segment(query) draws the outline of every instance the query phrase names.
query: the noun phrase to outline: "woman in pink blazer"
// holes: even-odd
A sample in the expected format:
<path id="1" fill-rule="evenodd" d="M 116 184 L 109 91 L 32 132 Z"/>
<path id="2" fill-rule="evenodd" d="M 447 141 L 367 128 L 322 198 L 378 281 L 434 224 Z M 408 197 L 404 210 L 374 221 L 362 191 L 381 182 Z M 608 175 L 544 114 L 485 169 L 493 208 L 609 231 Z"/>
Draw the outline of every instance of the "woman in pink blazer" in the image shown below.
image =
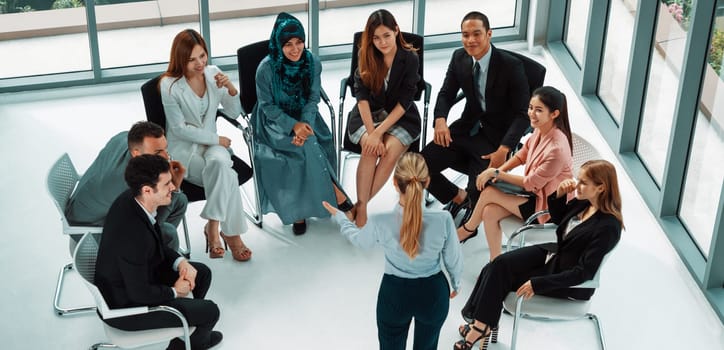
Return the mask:
<path id="1" fill-rule="evenodd" d="M 534 132 L 528 139 L 521 150 L 498 168 L 488 168 L 478 175 L 476 182 L 478 189 L 482 191 L 470 219 L 458 228 L 458 236 L 461 243 L 477 235 L 477 227 L 483 222 L 490 253 L 490 261 L 501 254 L 502 231 L 499 223 L 503 218 L 513 215 L 521 219 L 527 218 L 537 211 L 547 209 L 546 197 L 555 192 L 560 182 L 572 177 L 572 140 L 567 109 L 567 103 L 565 95 L 553 87 L 545 86 L 534 91 L 529 104 L 528 113 Z M 527 196 L 505 193 L 495 186 L 487 185 L 490 181 L 495 182 L 500 181 L 521 187 L 527 192 Z M 524 176 L 507 173 L 512 169 L 525 163 Z M 541 224 L 550 219 L 547 214 L 538 219 Z"/>

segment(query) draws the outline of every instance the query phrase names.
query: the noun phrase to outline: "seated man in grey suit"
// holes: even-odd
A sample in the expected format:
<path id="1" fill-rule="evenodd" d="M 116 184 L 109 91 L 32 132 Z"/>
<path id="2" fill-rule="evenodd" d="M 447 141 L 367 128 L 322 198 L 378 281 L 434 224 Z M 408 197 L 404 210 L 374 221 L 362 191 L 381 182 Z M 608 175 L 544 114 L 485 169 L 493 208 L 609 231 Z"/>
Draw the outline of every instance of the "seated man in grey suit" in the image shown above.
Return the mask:
<path id="1" fill-rule="evenodd" d="M 111 205 L 106 217 L 96 262 L 95 283 L 111 309 L 120 308 L 163 305 L 173 307 L 182 313 L 190 326 L 197 327 L 190 337 L 191 349 L 207 349 L 216 345 L 222 340 L 222 332 L 212 331 L 219 318 L 220 310 L 214 302 L 204 299 L 211 284 L 211 270 L 202 263 L 190 262 L 162 243 L 159 223 L 154 217 L 158 207 L 170 205 L 175 188 L 171 175 L 169 161 L 157 155 L 139 155 L 129 160 L 124 176 L 129 188 L 122 192 Z M 181 327 L 181 320 L 174 315 L 166 312 L 154 312 L 103 320 L 113 327 L 128 331 L 175 327 Z M 167 349 L 183 349 L 184 342 L 174 337 Z M 186 298 L 191 292 L 194 298 Z"/>
<path id="2" fill-rule="evenodd" d="M 160 126 L 151 122 L 142 121 L 134 124 L 131 129 L 120 133 L 111 138 L 82 177 L 70 199 L 66 215 L 71 224 L 98 226 L 103 226 L 108 210 L 115 199 L 128 188 L 124 178 L 124 172 L 130 158 L 143 154 L 155 154 L 170 159 L 167 149 L 167 143 L 164 131 Z M 176 230 L 185 213 L 188 201 L 185 195 L 180 192 L 173 192 L 171 203 L 160 207 L 156 218 L 160 223 L 164 242 L 174 250 L 178 250 L 179 244 Z M 171 161 L 171 170 L 174 184 L 178 189 L 183 179 L 185 169 L 180 162 Z"/>

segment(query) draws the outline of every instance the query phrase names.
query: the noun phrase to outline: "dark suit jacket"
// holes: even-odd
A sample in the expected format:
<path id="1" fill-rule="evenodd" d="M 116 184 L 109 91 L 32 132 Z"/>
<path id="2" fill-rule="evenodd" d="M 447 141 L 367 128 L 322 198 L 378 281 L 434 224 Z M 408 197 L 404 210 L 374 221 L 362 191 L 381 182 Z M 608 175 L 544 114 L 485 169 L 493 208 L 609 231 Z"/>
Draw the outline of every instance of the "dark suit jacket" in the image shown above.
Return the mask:
<path id="1" fill-rule="evenodd" d="M 159 305 L 174 299 L 174 293 L 170 286 L 162 283 L 160 276 L 173 273 L 173 263 L 179 257 L 178 253 L 163 244 L 158 225 L 152 225 L 144 210 L 135 200 L 130 190 L 125 190 L 112 204 L 107 215 L 101 239 L 96 263 L 95 282 L 108 304 L 110 308 Z"/>
<path id="2" fill-rule="evenodd" d="M 453 54 L 442 86 L 438 94 L 434 112 L 435 118 L 442 117 L 447 119 L 450 110 L 454 104 L 458 93 L 461 89 L 466 99 L 465 106 L 460 119 L 449 125 L 453 141 L 456 135 L 468 135 L 474 123 L 479 122 L 483 125 L 480 130 L 491 144 L 497 147 L 502 144 L 513 149 L 518 143 L 523 133 L 530 126 L 527 112 L 530 96 L 528 83 L 522 62 L 516 58 L 497 49 L 491 43 L 491 55 L 487 77 L 485 94 L 486 106 L 486 111 L 482 112 L 482 107 L 476 97 L 473 84 L 473 58 L 465 52 L 464 48 L 457 49 Z"/>
<path id="3" fill-rule="evenodd" d="M 612 215 L 598 211 L 588 219 L 574 228 L 564 239 L 563 235 L 569 220 L 589 206 L 590 202 L 574 199 L 566 204 L 566 196 L 556 199 L 556 192 L 547 197 L 552 222 L 559 224 L 556 233 L 558 242 L 540 245 L 545 249 L 556 253 L 548 262 L 545 267 L 545 274 L 540 276 L 531 278 L 533 289 L 537 294 L 562 297 L 571 297 L 581 300 L 588 300 L 593 294 L 595 289 L 587 288 L 567 288 L 584 282 L 593 278 L 597 272 L 605 255 L 613 249 L 621 238 L 621 223 Z"/>
<path id="4" fill-rule="evenodd" d="M 369 101 L 371 112 L 384 108 L 389 114 L 398 103 L 407 111 L 396 124 L 404 128 L 413 137 L 417 137 L 421 131 L 421 119 L 413 98 L 417 91 L 417 84 L 421 78 L 418 73 L 419 59 L 416 51 L 409 51 L 398 47 L 390 72 L 388 86 L 379 94 L 375 94 L 361 82 L 358 69 L 355 74 L 354 92 L 358 101 L 365 100 Z M 362 126 L 361 118 L 350 118 L 348 128 L 353 131 Z M 359 113 L 356 105 L 351 113 Z"/>

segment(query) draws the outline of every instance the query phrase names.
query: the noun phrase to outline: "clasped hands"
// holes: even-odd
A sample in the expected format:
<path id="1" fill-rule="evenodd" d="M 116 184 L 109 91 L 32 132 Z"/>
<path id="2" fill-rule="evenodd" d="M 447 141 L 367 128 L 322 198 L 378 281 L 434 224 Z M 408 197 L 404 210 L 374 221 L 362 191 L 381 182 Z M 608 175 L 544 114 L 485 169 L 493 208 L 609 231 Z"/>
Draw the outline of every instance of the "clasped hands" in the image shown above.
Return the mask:
<path id="1" fill-rule="evenodd" d="M 300 122 L 296 122 L 293 128 L 293 132 L 295 136 L 292 139 L 291 143 L 296 146 L 300 147 L 304 144 L 308 137 L 314 134 L 313 130 L 308 123 Z"/>
<path id="2" fill-rule="evenodd" d="M 376 156 L 381 157 L 385 155 L 387 150 L 382 140 L 382 136 L 378 134 L 377 129 L 370 133 L 366 132 L 360 140 L 360 145 L 362 149 L 362 154 L 368 156 Z"/>
<path id="3" fill-rule="evenodd" d="M 195 280 L 197 273 L 197 271 L 187 260 L 183 259 L 178 266 L 179 277 L 174 284 L 173 288 L 174 288 L 178 297 L 186 297 L 195 287 Z"/>

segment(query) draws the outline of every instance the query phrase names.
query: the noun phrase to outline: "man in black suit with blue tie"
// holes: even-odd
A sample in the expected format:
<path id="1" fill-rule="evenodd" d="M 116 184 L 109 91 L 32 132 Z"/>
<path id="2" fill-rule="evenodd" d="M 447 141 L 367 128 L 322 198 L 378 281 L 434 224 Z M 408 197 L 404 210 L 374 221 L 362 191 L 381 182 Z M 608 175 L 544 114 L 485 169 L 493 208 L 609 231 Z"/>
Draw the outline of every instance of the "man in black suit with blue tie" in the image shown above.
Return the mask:
<path id="1" fill-rule="evenodd" d="M 211 282 L 211 270 L 203 264 L 188 261 L 164 243 L 159 223 L 156 219 L 157 208 L 170 204 L 175 189 L 168 160 L 158 155 L 139 155 L 130 159 L 123 175 L 129 188 L 118 196 L 111 206 L 106 217 L 96 262 L 95 283 L 111 309 L 132 307 L 165 305 L 175 308 L 185 316 L 189 326 L 197 327 L 190 337 L 192 349 L 207 349 L 222 341 L 222 333 L 212 330 L 221 315 L 217 306 L 213 301 L 204 299 Z M 113 327 L 129 331 L 173 327 L 181 327 L 181 322 L 177 317 L 168 312 L 155 312 L 146 314 L 129 316 L 103 320 Z M 168 349 L 182 349 L 185 343 L 176 337 L 170 343 Z M 186 298 L 191 292 L 194 298 Z"/>
<path id="2" fill-rule="evenodd" d="M 463 47 L 455 51 L 450 61 L 443 85 L 439 91 L 434 112 L 434 140 L 421 151 L 430 170 L 431 180 L 428 190 L 455 216 L 460 209 L 476 202 L 479 194 L 475 186 L 475 177 L 487 167 L 496 168 L 503 164 L 509 151 L 514 148 L 529 125 L 527 110 L 529 102 L 529 87 L 522 62 L 516 58 L 495 48 L 490 42 L 492 32 L 487 16 L 475 11 L 467 14 L 463 19 L 461 25 Z M 460 118 L 448 127 L 447 116 L 461 89 L 466 99 L 465 106 Z M 450 167 L 468 175 L 467 189 L 460 189 L 440 172 Z"/>

